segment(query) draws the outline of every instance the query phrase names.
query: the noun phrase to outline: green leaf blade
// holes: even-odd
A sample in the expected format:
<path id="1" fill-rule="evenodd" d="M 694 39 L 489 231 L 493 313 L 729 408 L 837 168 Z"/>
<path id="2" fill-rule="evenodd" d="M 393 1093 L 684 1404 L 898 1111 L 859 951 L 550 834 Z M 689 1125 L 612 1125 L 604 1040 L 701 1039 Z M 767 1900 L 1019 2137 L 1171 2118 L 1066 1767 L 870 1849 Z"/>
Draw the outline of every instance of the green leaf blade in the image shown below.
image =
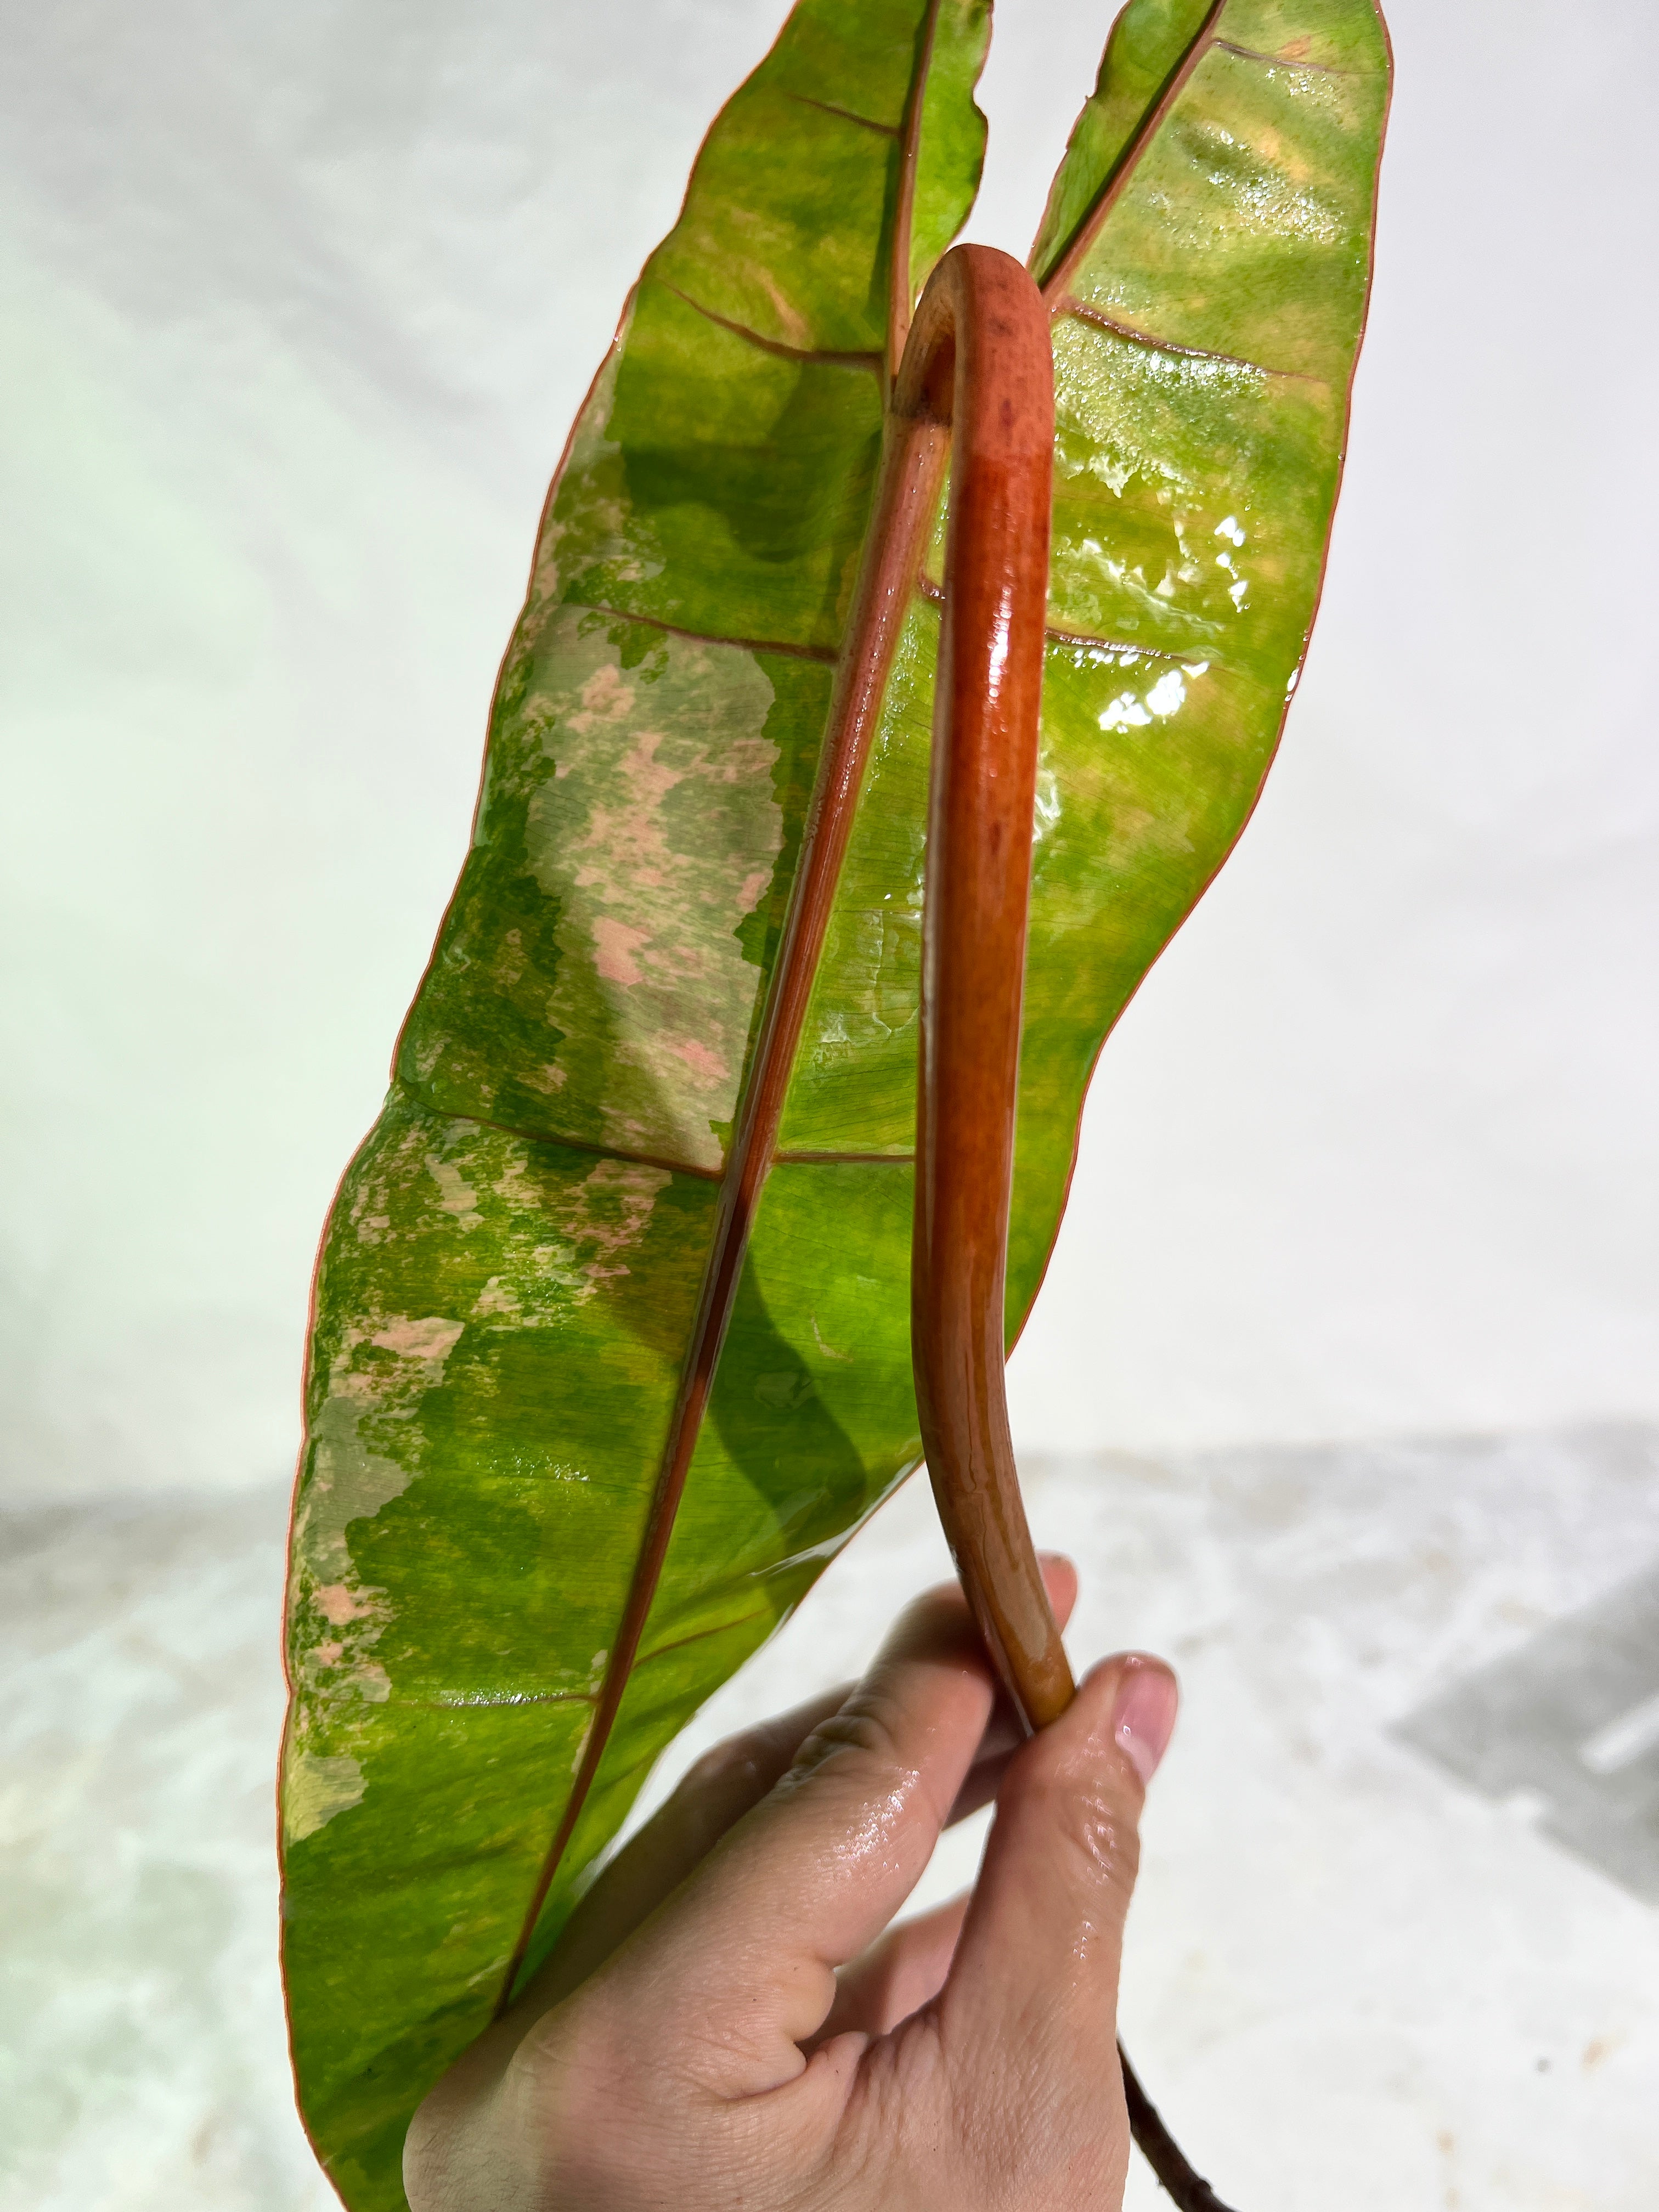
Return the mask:
<path id="1" fill-rule="evenodd" d="M 707 635 L 768 641 L 827 654 L 835 651 L 850 596 L 880 445 L 879 357 L 874 352 L 832 361 L 786 356 L 714 320 L 679 292 L 647 276 L 629 315 L 611 412 L 596 444 L 592 481 L 570 471 L 552 515 L 555 532 L 583 521 L 582 507 L 620 503 L 626 526 L 584 547 L 573 529 L 558 552 L 565 596 Z"/>
<path id="2" fill-rule="evenodd" d="M 1056 465 L 1048 661 L 1008 1297 L 1011 1334 L 1022 1322 L 1050 1249 L 1067 1180 L 1084 1088 L 1101 1044 L 1142 979 L 1222 864 L 1252 811 L 1278 744 L 1316 607 L 1346 439 L 1349 389 L 1367 301 L 1376 172 L 1389 88 L 1387 40 L 1371 0 L 1231 0 L 1206 9 L 1180 0 L 1135 0 L 1115 25 L 1097 88 L 1073 136 L 1034 258 L 1055 307 Z"/>
<path id="3" fill-rule="evenodd" d="M 918 285 L 973 197 L 984 130 L 971 97 L 988 20 L 980 0 L 809 0 L 710 134 L 680 224 L 649 264 L 571 441 L 496 702 L 474 846 L 401 1044 L 392 1100 L 341 1190 L 320 1266 L 291 1603 L 285 1952 L 303 2110 L 352 2212 L 396 2212 L 402 2130 L 423 2090 L 486 2021 L 545 1881 L 528 1963 L 544 1954 L 657 1756 L 702 1700 L 782 1620 L 845 1538 L 918 1458 L 907 1325 L 918 956 L 937 608 L 925 589 L 908 607 L 721 1360 L 655 1587 L 636 1584 L 729 1146 L 794 873 L 876 465 L 901 137 L 923 52 L 911 275 Z M 1054 332 L 1060 447 L 1008 1304 L 1011 1334 L 1030 1308 L 1061 1211 L 1084 1092 L 1103 1038 L 1237 836 L 1269 765 L 1316 600 L 1364 301 L 1387 53 L 1369 0 L 1229 0 L 1223 9 L 1133 0 L 1056 184 L 1040 269 L 1078 245 Z M 607 1737 L 589 1736 L 622 1638 L 638 1633 Z"/>
<path id="4" fill-rule="evenodd" d="M 285 1757 L 286 1955 L 298 2063 L 313 2134 L 363 2169 L 353 2203 L 400 2203 L 388 2111 L 407 2126 L 410 2081 L 441 2066 L 484 2026 L 589 1722 L 605 1643 L 625 1593 L 651 1492 L 714 1203 L 708 1182 L 525 1139 L 395 1097 L 343 1185 L 319 1270 L 305 1476 L 296 1504 L 288 1657 L 295 1694 Z"/>
<path id="5" fill-rule="evenodd" d="M 1113 24 L 1096 88 L 1079 116 L 1049 195 L 1030 264 L 1040 283 L 1044 283 L 1146 124 L 1164 88 L 1203 29 L 1214 0 L 1141 0 L 1124 9 Z"/>

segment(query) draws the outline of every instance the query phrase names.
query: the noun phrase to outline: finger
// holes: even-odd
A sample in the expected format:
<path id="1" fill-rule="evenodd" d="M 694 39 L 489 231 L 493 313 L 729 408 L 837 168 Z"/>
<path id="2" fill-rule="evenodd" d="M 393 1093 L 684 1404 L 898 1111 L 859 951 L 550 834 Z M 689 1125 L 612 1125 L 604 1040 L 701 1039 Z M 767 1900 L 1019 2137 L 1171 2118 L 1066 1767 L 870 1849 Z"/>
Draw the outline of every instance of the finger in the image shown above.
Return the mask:
<path id="1" fill-rule="evenodd" d="M 727 1831 L 770 1790 L 791 1765 L 805 1737 L 843 1705 L 854 1686 L 844 1683 L 718 1744 L 694 1764 L 670 1798 L 627 1844 L 574 1909 L 555 1950 L 520 2001 L 528 2011 L 541 2011 L 576 1989 L 672 1893 Z"/>
<path id="2" fill-rule="evenodd" d="M 896 1924 L 838 1975 L 836 1995 L 830 2013 L 809 2046 L 827 2044 L 837 2035 L 851 2033 L 870 2039 L 884 2035 L 936 1996 L 945 1981 L 969 1902 L 966 1893 L 927 1912 Z"/>
<path id="3" fill-rule="evenodd" d="M 1138 1865 L 1138 1826 L 1146 1784 L 1170 1738 L 1179 1698 L 1174 1676 L 1161 1662 L 1134 1653 L 1105 1661 L 1085 1678 L 1071 1708 L 1009 1761 L 983 1865 L 939 2005 L 942 2046 L 965 2094 L 1006 2102 L 1009 2096 L 1074 2097 L 1079 2079 L 1121 2087 L 1115 2060 L 1116 1994 L 1124 1922 Z"/>
<path id="4" fill-rule="evenodd" d="M 988 1662 L 959 1589 L 933 1591 L 902 1616 L 875 1664 L 842 1707 L 809 1735 L 792 1767 L 592 1985 L 619 2007 L 663 2024 L 680 2054 L 696 2053 L 708 2086 L 726 2095 L 751 2094 L 795 2078 L 805 2064 L 799 2045 L 824 2021 L 836 1996 L 835 1970 L 857 1956 L 882 1931 L 919 1878 L 970 1767 L 996 1702 Z M 1061 1596 L 1068 1575 L 1056 1571 Z"/>
<path id="5" fill-rule="evenodd" d="M 692 1765 L 671 1798 L 629 1842 L 575 1907 L 554 1950 L 511 2007 L 464 2055 L 422 2106 L 423 2125 L 429 2133 L 449 2109 L 460 2110 L 496 2081 L 517 2052 L 532 2051 L 536 2032 L 550 2013 L 590 1977 L 649 1915 L 736 1820 L 777 1783 L 812 1729 L 840 1708 L 856 1686 L 843 1684 L 720 1743 Z"/>
<path id="6" fill-rule="evenodd" d="M 574 1990 L 672 1893 L 731 1827 L 767 1795 L 789 1767 L 806 1737 L 846 1703 L 856 1686 L 844 1684 L 722 1741 L 693 1765 L 669 1799 L 619 1853 L 578 1905 L 554 1952 L 520 2000 L 527 2015 L 538 2013 Z M 969 1816 L 993 1798 L 1007 1759 L 1026 1733 L 1010 1700 L 1001 1692 L 946 1826 Z M 1057 1619 L 1063 1626 L 1074 1606 L 1078 1577 L 1069 1560 L 1045 1554 L 1043 1565 Z"/>

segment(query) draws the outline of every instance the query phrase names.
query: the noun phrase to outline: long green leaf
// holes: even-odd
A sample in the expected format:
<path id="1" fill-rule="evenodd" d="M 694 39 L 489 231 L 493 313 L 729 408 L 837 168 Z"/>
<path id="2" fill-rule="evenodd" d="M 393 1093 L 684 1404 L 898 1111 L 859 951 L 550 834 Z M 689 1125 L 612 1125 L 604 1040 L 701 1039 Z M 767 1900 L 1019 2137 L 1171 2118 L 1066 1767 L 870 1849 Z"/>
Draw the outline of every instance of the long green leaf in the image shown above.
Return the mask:
<path id="1" fill-rule="evenodd" d="M 302 2110 L 352 2212 L 400 2207 L 399 2146 L 413 2104 L 491 2015 L 517 1961 L 540 1958 L 654 1760 L 697 1706 L 784 1619 L 840 1544 L 917 1458 L 907 1319 L 918 954 L 937 569 L 909 606 L 718 1373 L 658 1573 L 642 1571 L 727 1153 L 794 874 L 878 454 L 884 383 L 913 296 L 970 204 L 983 137 L 972 96 L 988 24 L 981 0 L 801 0 L 775 48 L 715 123 L 676 228 L 647 265 L 555 482 L 526 610 L 502 668 L 472 849 L 401 1042 L 387 1107 L 343 1182 L 319 1262 L 290 1597 L 291 1711 L 284 1771 L 285 1960 Z M 1133 0 L 1066 156 L 1034 263 L 1054 302 L 1059 422 L 1054 568 L 1009 1290 L 1011 1329 L 1027 1311 L 1058 1224 L 1085 1084 L 1103 1036 L 1238 834 L 1270 760 L 1312 620 L 1363 313 L 1388 57 L 1371 0 Z"/>

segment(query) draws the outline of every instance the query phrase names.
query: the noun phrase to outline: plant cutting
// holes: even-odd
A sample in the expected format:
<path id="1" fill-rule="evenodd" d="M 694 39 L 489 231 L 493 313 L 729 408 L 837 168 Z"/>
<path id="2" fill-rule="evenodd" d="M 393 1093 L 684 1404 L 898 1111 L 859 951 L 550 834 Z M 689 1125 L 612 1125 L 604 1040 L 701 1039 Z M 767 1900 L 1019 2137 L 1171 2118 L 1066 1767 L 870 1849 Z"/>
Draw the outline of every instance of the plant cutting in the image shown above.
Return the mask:
<path id="1" fill-rule="evenodd" d="M 788 1615 L 850 1534 L 926 1455 L 970 1598 L 1018 1703 L 1036 1726 L 1064 1704 L 1070 1680 L 1031 1558 L 1007 1437 L 1000 1361 L 1031 1307 L 1063 1206 L 1084 1091 L 1110 1026 L 1230 851 L 1259 794 L 1305 653 L 1334 502 L 1364 303 L 1389 64 L 1373 0 L 1131 0 L 1066 152 L 1028 268 L 988 248 L 948 250 L 973 201 L 984 139 L 973 95 L 990 27 L 983 0 L 800 0 L 769 56 L 715 120 L 676 226 L 645 267 L 556 475 L 494 705 L 471 850 L 397 1049 L 387 1105 L 343 1179 L 319 1256 L 288 1616 L 291 1706 L 283 1754 L 284 1963 L 302 2113 L 351 2212 L 402 2206 L 398 2154 L 414 2106 L 547 1955 L 653 1765 L 701 1704 Z M 1177 2191 L 1198 2187 L 1142 2109 L 1141 2142 Z"/>

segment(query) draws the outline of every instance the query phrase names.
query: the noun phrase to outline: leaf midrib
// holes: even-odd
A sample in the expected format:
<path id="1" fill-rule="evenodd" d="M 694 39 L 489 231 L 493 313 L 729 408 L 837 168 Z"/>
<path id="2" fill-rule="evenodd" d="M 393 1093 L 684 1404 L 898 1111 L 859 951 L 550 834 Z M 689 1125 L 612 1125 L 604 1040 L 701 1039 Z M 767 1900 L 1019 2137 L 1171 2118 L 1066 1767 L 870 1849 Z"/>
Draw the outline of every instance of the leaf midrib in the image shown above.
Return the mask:
<path id="1" fill-rule="evenodd" d="M 722 1336 L 740 1273 L 749 1225 L 736 1212 L 736 1194 L 756 1148 L 769 1167 L 777 1134 L 776 1122 L 756 1146 L 757 1131 L 746 1127 L 746 1101 L 760 1092 L 770 1075 L 770 1039 L 763 1028 L 762 1051 L 747 1072 L 734 1141 L 721 1178 L 721 1200 L 699 1298 L 697 1322 L 683 1364 L 681 1389 L 662 1454 L 646 1530 L 576 1775 L 533 1889 L 497 1996 L 497 2017 L 510 2002 L 551 1884 L 592 1790 L 636 1661 L 639 1645 L 655 1596 L 674 1516 L 702 1418 L 700 1405 L 693 1425 L 687 1411 L 688 1387 Z M 941 0 L 929 0 L 920 33 L 899 135 L 899 168 L 889 254 L 889 325 L 885 369 L 890 391 L 903 350 L 913 305 L 909 291 L 914 209 L 925 96 Z M 811 855 L 805 839 L 795 873 L 799 884 Z M 769 981 L 769 1000 L 776 996 L 788 978 L 777 972 Z M 822 834 L 822 819 L 809 823 L 808 838 Z"/>

